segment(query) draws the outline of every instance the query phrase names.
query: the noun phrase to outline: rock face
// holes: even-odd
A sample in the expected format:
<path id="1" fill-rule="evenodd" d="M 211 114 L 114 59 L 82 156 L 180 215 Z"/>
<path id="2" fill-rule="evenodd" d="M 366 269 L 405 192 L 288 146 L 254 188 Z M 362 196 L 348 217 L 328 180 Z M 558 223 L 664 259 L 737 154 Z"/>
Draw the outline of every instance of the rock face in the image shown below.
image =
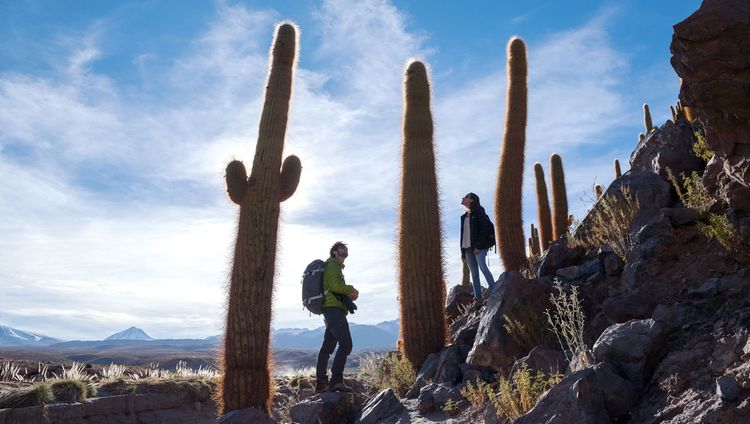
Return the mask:
<path id="1" fill-rule="evenodd" d="M 644 140 L 639 142 L 630 159 L 631 171 L 648 171 L 660 175 L 663 179 L 667 179 L 667 167 L 676 175 L 683 173 L 687 175 L 694 171 L 702 171 L 705 163 L 692 153 L 692 146 L 696 139 L 692 125 L 688 122 L 682 119 L 675 123 L 668 121 L 662 126 L 649 133 Z"/>
<path id="2" fill-rule="evenodd" d="M 501 274 L 494 289 L 481 313 L 481 318 L 475 341 L 466 361 L 470 365 L 496 368 L 505 370 L 512 366 L 516 359 L 527 354 L 528 350 L 509 334 L 505 327 L 506 322 L 504 317 L 526 323 L 533 320 L 542 319 L 544 311 L 549 308 L 550 286 L 535 280 L 528 280 L 519 273 L 510 271 Z"/>
<path id="3" fill-rule="evenodd" d="M 713 173 L 711 183 L 716 184 L 719 192 L 726 196 L 726 200 L 735 211 L 750 212 L 750 71 L 750 54 L 750 4 L 745 0 L 705 0 L 697 12 L 674 26 L 674 34 L 670 48 L 672 53 L 671 64 L 682 80 L 679 98 L 683 105 L 694 109 L 698 118 L 704 125 L 707 144 L 716 154 L 714 167 L 721 169 L 728 178 L 720 178 L 722 173 Z"/>

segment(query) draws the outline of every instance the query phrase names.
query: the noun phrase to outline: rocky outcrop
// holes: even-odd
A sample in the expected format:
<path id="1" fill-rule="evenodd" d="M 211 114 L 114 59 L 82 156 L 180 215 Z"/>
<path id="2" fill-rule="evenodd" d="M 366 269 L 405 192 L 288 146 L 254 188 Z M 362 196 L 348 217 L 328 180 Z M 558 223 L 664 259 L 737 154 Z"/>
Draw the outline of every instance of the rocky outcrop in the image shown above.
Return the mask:
<path id="1" fill-rule="evenodd" d="M 547 392 L 529 412 L 515 421 L 514 424 L 539 424 L 543 423 L 556 424 L 601 424 L 615 422 L 617 418 L 625 417 L 638 399 L 636 389 L 631 383 L 616 373 L 613 366 L 605 362 L 568 375 L 559 383 Z"/>
<path id="2" fill-rule="evenodd" d="M 750 213 L 750 71 L 750 4 L 745 0 L 704 0 L 698 11 L 674 26 L 674 33 L 670 49 L 672 53 L 671 63 L 682 81 L 679 96 L 682 105 L 692 108 L 705 129 L 706 141 L 716 156 L 711 167 L 723 171 L 711 173 L 707 183 L 713 184 L 734 210 L 745 214 Z"/>
<path id="3" fill-rule="evenodd" d="M 656 128 L 640 141 L 631 155 L 630 161 L 631 171 L 648 171 L 659 175 L 666 180 L 668 176 L 667 168 L 675 175 L 684 174 L 688 175 L 695 171 L 702 172 L 705 165 L 704 161 L 695 156 L 692 150 L 692 146 L 696 139 L 692 125 L 682 118 L 676 122 L 668 121 L 660 127 Z"/>
<path id="4" fill-rule="evenodd" d="M 530 324 L 530 321 L 542 319 L 545 310 L 550 308 L 549 300 L 551 291 L 550 285 L 534 280 L 529 280 L 525 278 L 518 272 L 509 271 L 501 274 L 482 311 L 480 322 L 474 344 L 466 360 L 468 364 L 476 366 L 493 367 L 504 371 L 509 369 L 518 358 L 526 355 L 532 347 L 522 346 L 505 328 L 506 318 Z"/>

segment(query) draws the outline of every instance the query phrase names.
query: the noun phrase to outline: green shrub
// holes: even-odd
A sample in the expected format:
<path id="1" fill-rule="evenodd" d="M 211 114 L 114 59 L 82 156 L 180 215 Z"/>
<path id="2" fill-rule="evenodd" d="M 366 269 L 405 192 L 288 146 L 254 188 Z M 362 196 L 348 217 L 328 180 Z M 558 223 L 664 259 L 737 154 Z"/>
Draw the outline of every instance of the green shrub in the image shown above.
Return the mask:
<path id="1" fill-rule="evenodd" d="M 57 380 L 51 383 L 51 389 L 56 402 L 75 403 L 87 399 L 89 392 L 89 385 L 79 380 L 69 379 Z"/>
<path id="2" fill-rule="evenodd" d="M 49 385 L 42 383 L 30 388 L 19 389 L 4 393 L 0 397 L 0 409 L 11 408 L 19 408 L 43 405 L 53 401 L 54 397 Z"/>
<path id="3" fill-rule="evenodd" d="M 406 357 L 396 352 L 392 352 L 387 354 L 379 356 L 372 354 L 368 355 L 360 361 L 360 365 L 358 379 L 362 381 L 378 392 L 386 388 L 392 388 L 399 397 L 403 397 L 408 390 L 414 383 L 416 379 L 416 371 Z"/>
<path id="4" fill-rule="evenodd" d="M 727 216 L 713 213 L 710 213 L 706 223 L 700 222 L 698 223 L 698 227 L 702 234 L 707 237 L 716 239 L 727 251 L 733 251 L 737 249 L 741 243 L 741 239 L 734 227 L 730 224 Z"/>
<path id="5" fill-rule="evenodd" d="M 705 136 L 702 131 L 695 131 L 694 133 L 696 140 L 692 146 L 692 151 L 695 156 L 707 162 L 713 157 L 714 153 L 710 149 L 705 138 Z"/>

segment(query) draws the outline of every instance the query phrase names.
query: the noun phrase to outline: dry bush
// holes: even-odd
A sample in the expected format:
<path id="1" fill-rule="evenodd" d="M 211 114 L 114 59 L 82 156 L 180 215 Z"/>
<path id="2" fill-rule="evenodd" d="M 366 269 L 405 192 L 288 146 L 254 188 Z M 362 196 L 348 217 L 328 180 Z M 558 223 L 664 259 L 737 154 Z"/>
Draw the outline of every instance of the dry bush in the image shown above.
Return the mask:
<path id="1" fill-rule="evenodd" d="M 3 361 L 0 364 L 0 381 L 23 381 L 24 377 L 20 373 L 20 366 L 16 364 L 11 361 Z"/>
<path id="2" fill-rule="evenodd" d="M 475 410 L 481 409 L 488 401 L 493 393 L 492 386 L 483 380 L 478 379 L 475 386 L 470 380 L 460 391 L 461 395 L 470 403 Z"/>
<path id="3" fill-rule="evenodd" d="M 535 346 L 544 346 L 551 347 L 554 343 L 554 333 L 548 328 L 544 317 L 527 309 L 520 309 L 516 315 L 517 319 L 513 319 L 507 315 L 503 315 L 504 327 L 510 337 L 518 343 L 525 352 L 530 352 Z"/>
<path id="4" fill-rule="evenodd" d="M 570 294 L 565 294 L 560 283 L 557 279 L 553 285 L 559 294 L 556 297 L 553 292 L 550 296 L 550 300 L 554 308 L 552 313 L 548 310 L 545 311 L 548 323 L 556 336 L 566 358 L 569 363 L 574 359 L 581 356 L 581 354 L 589 350 L 584 342 L 583 333 L 585 322 L 585 316 L 581 302 L 578 296 L 577 287 L 572 288 Z"/>
<path id="5" fill-rule="evenodd" d="M 546 374 L 540 371 L 533 374 L 525 363 L 521 368 L 513 374 L 510 380 L 503 377 L 498 381 L 499 391 L 497 394 L 491 391 L 489 393 L 490 400 L 496 408 L 497 417 L 504 417 L 512 421 L 523 415 L 531 409 L 542 395 L 561 380 L 563 376 L 560 374 Z"/>
<path id="6" fill-rule="evenodd" d="M 416 379 L 416 372 L 413 366 L 405 356 L 395 352 L 391 352 L 384 355 L 377 355 L 371 354 L 364 357 L 360 362 L 358 379 L 377 392 L 390 387 L 399 397 L 403 397 L 408 390 L 414 383 Z"/>
<path id="7" fill-rule="evenodd" d="M 622 187 L 619 193 L 612 193 L 605 196 L 599 201 L 597 209 L 594 213 L 590 230 L 579 242 L 568 245 L 571 247 L 576 247 L 572 244 L 581 245 L 588 249 L 594 249 L 605 244 L 610 245 L 616 254 L 623 260 L 632 246 L 630 235 L 630 226 L 634 217 L 639 210 L 639 203 L 637 197 L 629 192 L 628 187 Z M 570 237 L 569 242 L 574 238 Z"/>

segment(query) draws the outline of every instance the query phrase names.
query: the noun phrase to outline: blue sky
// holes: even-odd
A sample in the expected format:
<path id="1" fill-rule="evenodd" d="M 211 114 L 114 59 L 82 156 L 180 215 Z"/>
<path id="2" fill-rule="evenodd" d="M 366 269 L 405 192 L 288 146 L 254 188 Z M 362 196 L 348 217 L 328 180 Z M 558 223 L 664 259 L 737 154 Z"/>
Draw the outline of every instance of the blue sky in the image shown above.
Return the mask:
<path id="1" fill-rule="evenodd" d="M 274 307 L 274 327 L 318 327 L 323 321 L 300 310 L 299 274 L 310 260 L 326 256 L 332 241 L 345 240 L 351 248 L 345 275 L 362 293 L 352 322 L 373 323 L 398 318 L 395 245 L 399 181 L 403 70 L 410 57 L 426 61 L 431 71 L 436 150 L 445 240 L 443 248 L 448 286 L 459 283 L 458 222 L 461 195 L 474 190 L 491 210 L 504 116 L 506 42 L 515 34 L 526 40 L 529 60 L 529 114 L 524 182 L 524 225 L 536 220 L 532 166 L 557 151 L 563 158 L 571 213 L 580 218 L 591 205 L 593 185 L 611 183 L 613 158 L 619 158 L 624 168 L 643 128 L 641 105 L 649 103 L 655 123 L 664 123 L 677 96 L 680 82 L 669 64 L 672 27 L 698 9 L 699 0 L 595 2 L 553 2 L 329 0 L 317 1 L 0 1 L 0 240 L 0 324 L 67 339 L 100 339 L 135 324 L 154 337 L 205 337 L 222 332 L 227 277 L 235 234 L 237 207 L 225 196 L 224 167 L 234 158 L 252 163 L 274 25 L 288 18 L 301 26 L 301 46 L 284 153 L 299 155 L 304 168 L 297 193 L 283 204 Z M 489 262 L 496 278 L 503 269 L 494 252 Z"/>

